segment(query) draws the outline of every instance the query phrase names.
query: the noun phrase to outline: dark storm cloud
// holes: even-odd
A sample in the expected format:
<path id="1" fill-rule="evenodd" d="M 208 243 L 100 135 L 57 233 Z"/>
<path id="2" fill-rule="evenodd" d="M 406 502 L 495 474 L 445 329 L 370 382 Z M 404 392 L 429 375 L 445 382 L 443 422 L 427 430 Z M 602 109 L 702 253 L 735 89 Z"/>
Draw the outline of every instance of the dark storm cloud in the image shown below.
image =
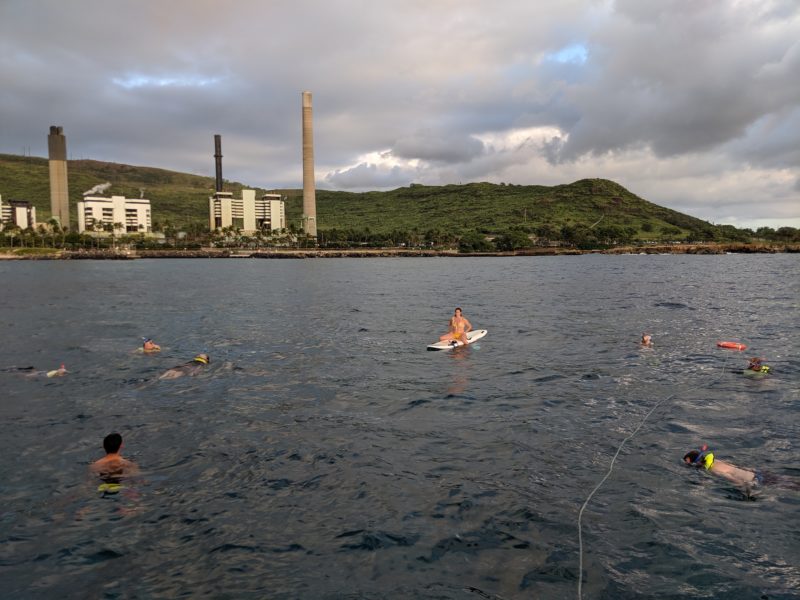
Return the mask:
<path id="1" fill-rule="evenodd" d="M 595 74 L 591 81 L 570 87 L 565 98 L 577 107 L 581 118 L 569 132 L 569 140 L 562 149 L 561 159 L 570 159 L 588 152 L 599 153 L 646 144 L 661 156 L 709 150 L 743 135 L 749 126 L 765 115 L 777 114 L 797 105 L 800 93 L 800 44 L 796 37 L 798 27 L 781 29 L 766 15 L 759 20 L 742 8 L 727 2 L 689 3 L 639 0 L 635 2 L 617 2 L 618 13 L 604 29 L 594 34 L 591 44 L 596 47 L 589 64 Z M 777 28 L 777 33 L 769 37 L 764 29 Z"/>
<path id="2" fill-rule="evenodd" d="M 468 162 L 484 152 L 484 146 L 481 141 L 471 136 L 458 133 L 446 133 L 426 131 L 421 131 L 410 135 L 401 137 L 394 145 L 391 150 L 392 154 L 398 157 L 408 159 L 420 159 L 437 163 L 455 163 Z"/>

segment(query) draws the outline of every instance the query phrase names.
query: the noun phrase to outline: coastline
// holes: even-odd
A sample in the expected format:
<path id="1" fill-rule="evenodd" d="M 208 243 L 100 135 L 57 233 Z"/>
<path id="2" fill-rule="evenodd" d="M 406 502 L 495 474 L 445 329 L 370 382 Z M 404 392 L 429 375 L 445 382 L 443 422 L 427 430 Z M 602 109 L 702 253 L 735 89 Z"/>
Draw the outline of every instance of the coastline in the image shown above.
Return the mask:
<path id="1" fill-rule="evenodd" d="M 632 254 L 702 254 L 706 255 L 736 253 L 800 253 L 800 244 L 758 244 L 728 243 L 724 244 L 688 244 L 632 246 L 588 250 L 566 247 L 537 247 L 508 252 L 462 253 L 455 250 L 411 249 L 392 248 L 346 249 L 294 249 L 278 248 L 251 250 L 243 249 L 224 249 L 210 248 L 195 250 L 163 249 L 159 250 L 105 250 L 99 251 L 46 249 L 42 248 L 22 248 L 12 253 L 0 252 L 0 260 L 125 260 L 171 258 L 233 259 L 237 258 L 268 259 L 348 258 L 407 257 L 497 257 L 520 256 L 551 256 L 597 254 L 619 255 Z"/>

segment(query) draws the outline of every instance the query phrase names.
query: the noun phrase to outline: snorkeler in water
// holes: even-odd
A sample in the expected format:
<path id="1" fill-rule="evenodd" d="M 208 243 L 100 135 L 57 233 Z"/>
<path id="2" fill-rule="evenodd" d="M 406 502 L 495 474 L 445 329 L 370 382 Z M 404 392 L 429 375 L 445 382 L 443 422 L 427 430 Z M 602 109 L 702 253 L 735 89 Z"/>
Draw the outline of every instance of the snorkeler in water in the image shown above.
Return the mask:
<path id="1" fill-rule="evenodd" d="M 758 487 L 766 485 L 788 489 L 800 490 L 800 482 L 792 478 L 779 475 L 759 469 L 754 470 L 741 468 L 726 461 L 716 459 L 713 452 L 704 444 L 701 448 L 687 452 L 682 459 L 686 465 L 704 469 L 713 475 L 719 476 L 740 487 L 748 494 Z"/>
<path id="2" fill-rule="evenodd" d="M 753 357 L 749 359 L 749 363 L 747 367 L 747 370 L 765 374 L 769 373 L 771 371 L 771 367 L 767 365 L 763 364 L 763 358 L 757 357 Z"/>
<path id="3" fill-rule="evenodd" d="M 158 352 L 162 349 L 159 345 L 155 344 L 151 338 L 143 338 L 143 342 L 142 351 L 145 353 L 151 353 Z"/>
<path id="4" fill-rule="evenodd" d="M 69 373 L 64 364 L 61 364 L 59 368 L 50 371 L 36 370 L 34 366 L 24 367 L 10 367 L 2 369 L 3 371 L 16 374 L 28 379 L 32 379 L 40 377 L 48 377 L 46 378 L 61 377 Z"/>
<path id="5" fill-rule="evenodd" d="M 177 366 L 170 369 L 161 374 L 157 379 L 173 379 L 185 376 L 194 376 L 206 366 L 210 363 L 210 358 L 205 352 L 197 355 L 190 361 L 182 365 Z"/>
<path id="6" fill-rule="evenodd" d="M 100 477 L 101 483 L 97 490 L 107 495 L 117 493 L 122 487 L 122 481 L 127 477 L 138 474 L 139 470 L 135 463 L 122 457 L 121 453 L 122 443 L 122 436 L 118 433 L 111 433 L 104 438 L 103 446 L 106 456 L 94 462 L 90 467 L 90 471 Z"/>
<path id="7" fill-rule="evenodd" d="M 64 364 L 61 364 L 59 368 L 54 370 L 48 371 L 45 376 L 49 378 L 56 377 L 61 377 L 69 373 L 66 369 Z"/>

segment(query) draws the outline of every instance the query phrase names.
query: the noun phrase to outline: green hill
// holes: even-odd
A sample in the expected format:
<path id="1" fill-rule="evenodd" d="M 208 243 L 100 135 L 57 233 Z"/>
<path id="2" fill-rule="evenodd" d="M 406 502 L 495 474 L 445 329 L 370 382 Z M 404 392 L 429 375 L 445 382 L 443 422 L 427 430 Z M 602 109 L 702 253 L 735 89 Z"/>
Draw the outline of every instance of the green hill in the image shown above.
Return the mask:
<path id="1" fill-rule="evenodd" d="M 616 227 L 642 238 L 665 236 L 681 238 L 690 233 L 704 232 L 711 237 L 715 227 L 706 222 L 646 201 L 610 180 L 592 179 L 551 187 L 477 183 L 461 185 L 429 186 L 415 184 L 390 191 L 357 193 L 316 190 L 319 231 L 355 229 L 381 234 L 397 231 L 439 231 L 458 235 L 471 230 L 490 235 L 517 229 L 533 234 L 570 228 L 598 231 Z M 113 186 L 104 193 L 138 198 L 141 190 L 151 202 L 154 224 L 170 222 L 180 228 L 192 223 L 207 224 L 207 198 L 213 191 L 215 179 L 149 167 L 140 167 L 89 160 L 68 161 L 69 190 L 73 222 L 76 222 L 76 205 L 85 190 L 108 181 Z M 36 206 L 39 222 L 47 221 L 50 215 L 48 160 L 44 158 L 0 154 L 0 192 L 4 199 L 29 200 Z M 299 227 L 302 208 L 302 190 L 265 190 L 256 188 L 258 193 L 277 191 L 287 196 L 287 220 Z M 225 189 L 238 195 L 245 184 L 226 181 Z"/>
<path id="2" fill-rule="evenodd" d="M 113 185 L 102 195 L 121 195 L 133 198 L 140 198 L 140 190 L 144 190 L 144 197 L 150 199 L 154 223 L 169 221 L 181 227 L 192 222 L 208 223 L 208 196 L 214 192 L 214 178 L 199 176 L 155 168 L 134 166 L 90 160 L 69 160 L 67 167 L 71 222 L 77 223 L 76 203 L 81 200 L 84 192 L 99 184 L 109 182 Z M 0 154 L 0 193 L 5 200 L 13 199 L 28 200 L 36 207 L 38 221 L 43 222 L 50 218 L 49 166 L 46 158 Z M 239 192 L 244 186 L 238 183 L 226 182 L 226 191 Z"/>

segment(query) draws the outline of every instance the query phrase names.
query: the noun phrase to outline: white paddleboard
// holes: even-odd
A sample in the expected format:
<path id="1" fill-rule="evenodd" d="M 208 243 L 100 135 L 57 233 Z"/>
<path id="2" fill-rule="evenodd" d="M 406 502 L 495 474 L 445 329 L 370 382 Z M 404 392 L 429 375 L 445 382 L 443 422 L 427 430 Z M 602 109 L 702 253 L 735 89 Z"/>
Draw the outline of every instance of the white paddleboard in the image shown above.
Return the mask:
<path id="1" fill-rule="evenodd" d="M 465 345 L 463 341 L 449 340 L 451 341 L 440 341 L 427 346 L 427 350 L 432 351 L 447 351 Z M 488 333 L 487 330 L 472 330 L 466 334 L 467 339 L 466 344 L 471 344 L 472 343 L 484 337 Z"/>

